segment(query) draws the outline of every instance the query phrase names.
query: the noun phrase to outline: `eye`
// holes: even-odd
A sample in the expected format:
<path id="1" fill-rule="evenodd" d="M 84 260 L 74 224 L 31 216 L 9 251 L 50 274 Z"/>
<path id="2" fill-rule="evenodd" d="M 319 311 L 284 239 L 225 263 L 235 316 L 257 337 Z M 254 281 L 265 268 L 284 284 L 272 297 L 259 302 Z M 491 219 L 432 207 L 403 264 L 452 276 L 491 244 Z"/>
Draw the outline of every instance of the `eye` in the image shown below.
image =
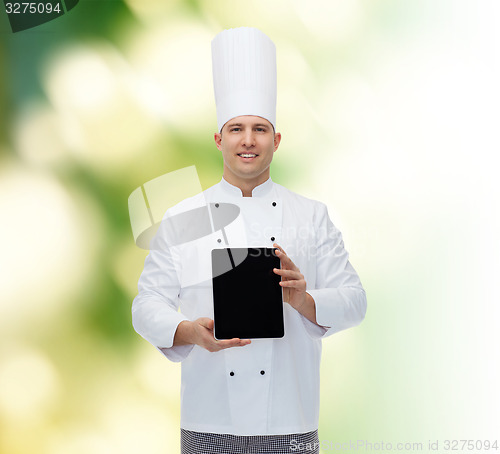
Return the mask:
<path id="1" fill-rule="evenodd" d="M 230 131 L 231 132 L 239 132 L 241 128 L 237 127 L 233 127 L 235 128 L 231 128 Z"/>
<path id="2" fill-rule="evenodd" d="M 262 128 L 260 127 L 255 129 L 259 132 L 265 132 L 266 131 L 265 128 Z"/>

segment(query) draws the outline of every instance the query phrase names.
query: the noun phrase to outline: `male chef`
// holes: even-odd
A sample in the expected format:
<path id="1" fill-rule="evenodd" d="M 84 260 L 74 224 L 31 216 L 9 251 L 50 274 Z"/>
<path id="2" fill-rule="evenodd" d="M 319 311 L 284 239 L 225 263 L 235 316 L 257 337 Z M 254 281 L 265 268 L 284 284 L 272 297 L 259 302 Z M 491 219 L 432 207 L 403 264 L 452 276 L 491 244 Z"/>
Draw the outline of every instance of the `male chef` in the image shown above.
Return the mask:
<path id="1" fill-rule="evenodd" d="M 139 283 L 139 292 L 132 305 L 133 323 L 135 330 L 171 360 L 182 363 L 181 403 L 181 454 L 226 453 L 283 453 L 298 452 L 319 453 L 318 424 L 320 387 L 319 380 L 322 338 L 359 324 L 365 316 L 366 298 L 359 277 L 349 262 L 340 233 L 330 220 L 325 204 L 301 196 L 272 181 L 269 168 L 282 138 L 276 130 L 276 55 L 274 43 L 259 30 L 251 28 L 223 30 L 212 41 L 213 76 L 218 126 L 214 141 L 223 158 L 223 174 L 220 182 L 203 192 L 202 197 L 193 197 L 168 210 L 146 261 Z M 225 247 L 275 247 L 282 267 L 273 271 L 281 277 L 283 291 L 285 336 L 277 339 L 241 339 L 215 340 L 213 332 L 213 302 L 210 260 L 211 249 Z M 204 204 L 213 208 L 229 204 L 238 208 L 238 217 L 227 226 L 220 225 L 204 237 L 182 244 L 173 244 L 165 228 L 166 220 L 181 213 L 191 212 Z M 248 276 L 248 285 L 255 285 L 252 276 Z"/>

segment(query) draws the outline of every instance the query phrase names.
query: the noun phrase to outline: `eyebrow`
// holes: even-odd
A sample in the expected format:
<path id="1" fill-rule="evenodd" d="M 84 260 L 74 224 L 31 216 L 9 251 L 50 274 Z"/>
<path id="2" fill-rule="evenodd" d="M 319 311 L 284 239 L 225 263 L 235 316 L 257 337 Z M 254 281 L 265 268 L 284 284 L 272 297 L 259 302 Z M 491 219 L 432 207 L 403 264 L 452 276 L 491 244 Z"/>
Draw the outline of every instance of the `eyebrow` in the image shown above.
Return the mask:
<path id="1" fill-rule="evenodd" d="M 253 127 L 269 127 L 268 125 L 260 123 L 255 124 L 251 125 Z M 228 125 L 228 128 L 236 126 L 243 126 L 243 124 L 239 123 L 232 123 Z"/>

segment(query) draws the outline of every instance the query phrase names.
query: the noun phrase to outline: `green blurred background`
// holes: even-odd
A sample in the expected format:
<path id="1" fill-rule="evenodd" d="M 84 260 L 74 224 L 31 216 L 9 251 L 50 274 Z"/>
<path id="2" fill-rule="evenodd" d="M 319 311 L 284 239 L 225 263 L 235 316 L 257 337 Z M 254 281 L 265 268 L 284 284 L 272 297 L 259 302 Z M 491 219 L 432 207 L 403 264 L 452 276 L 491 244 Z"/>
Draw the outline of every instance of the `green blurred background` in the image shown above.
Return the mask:
<path id="1" fill-rule="evenodd" d="M 135 188 L 157 176 L 194 164 L 204 189 L 221 180 L 222 160 L 213 143 L 216 121 L 212 90 L 210 41 L 222 28 L 257 26 L 274 40 L 278 54 L 278 129 L 284 136 L 272 167 L 272 179 L 295 191 L 328 204 L 330 216 L 343 233 L 346 246 L 368 294 L 368 314 L 362 325 L 324 341 L 320 435 L 325 452 L 339 451 L 333 443 L 373 443 L 365 452 L 397 450 L 397 443 L 410 443 L 402 449 L 428 452 L 428 441 L 439 441 L 437 452 L 446 452 L 444 439 L 500 439 L 499 308 L 500 232 L 498 167 L 500 110 L 500 3 L 495 0 L 301 0 L 254 1 L 82 0 L 76 8 L 56 20 L 13 35 L 4 12 L 0 12 L 0 448 L 2 454 L 80 454 L 179 453 L 180 366 L 169 362 L 132 330 L 130 311 L 146 252 L 134 246 L 126 199 Z"/>

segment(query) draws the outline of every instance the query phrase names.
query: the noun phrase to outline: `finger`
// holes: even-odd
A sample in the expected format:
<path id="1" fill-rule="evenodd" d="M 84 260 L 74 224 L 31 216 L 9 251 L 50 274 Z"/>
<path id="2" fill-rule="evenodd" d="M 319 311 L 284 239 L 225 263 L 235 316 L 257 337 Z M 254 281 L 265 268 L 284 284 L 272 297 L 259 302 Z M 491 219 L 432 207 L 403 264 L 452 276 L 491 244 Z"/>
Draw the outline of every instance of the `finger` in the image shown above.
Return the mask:
<path id="1" fill-rule="evenodd" d="M 273 246 L 277 249 L 276 252 L 278 255 L 282 255 L 287 256 L 287 255 L 283 248 L 276 243 L 273 243 Z"/>
<path id="2" fill-rule="evenodd" d="M 238 344 L 235 346 L 243 346 L 247 345 L 251 343 L 251 340 L 249 339 L 240 339 Z"/>
<path id="3" fill-rule="evenodd" d="M 288 257 L 286 253 L 282 247 L 276 243 L 273 243 L 273 246 L 277 249 L 276 252 L 278 256 L 284 256 Z"/>
<path id="4" fill-rule="evenodd" d="M 277 248 L 280 251 L 286 254 L 283 248 L 276 243 L 273 243 L 273 247 Z"/>
<path id="5" fill-rule="evenodd" d="M 207 317 L 203 317 L 199 319 L 198 318 L 198 323 L 202 326 L 210 330 L 213 330 L 214 326 L 214 321 L 211 319 Z"/>
<path id="6" fill-rule="evenodd" d="M 246 339 L 233 338 L 233 339 L 224 340 L 220 340 L 216 341 L 219 348 L 222 349 L 240 346 L 244 346 L 250 344 L 252 340 Z"/>
<path id="7" fill-rule="evenodd" d="M 283 287 L 300 289 L 301 290 L 305 290 L 306 286 L 306 284 L 304 280 L 289 280 L 285 281 L 280 281 L 279 284 Z"/>
<path id="8" fill-rule="evenodd" d="M 300 270 L 298 268 L 291 259 L 287 256 L 285 252 L 280 249 L 276 250 L 276 255 L 279 257 L 282 264 L 283 265 L 288 268 L 296 270 Z"/>
<path id="9" fill-rule="evenodd" d="M 298 271 L 294 270 L 281 269 L 275 268 L 272 270 L 277 274 L 287 279 L 294 279 L 298 280 L 303 279 L 303 275 Z"/>

